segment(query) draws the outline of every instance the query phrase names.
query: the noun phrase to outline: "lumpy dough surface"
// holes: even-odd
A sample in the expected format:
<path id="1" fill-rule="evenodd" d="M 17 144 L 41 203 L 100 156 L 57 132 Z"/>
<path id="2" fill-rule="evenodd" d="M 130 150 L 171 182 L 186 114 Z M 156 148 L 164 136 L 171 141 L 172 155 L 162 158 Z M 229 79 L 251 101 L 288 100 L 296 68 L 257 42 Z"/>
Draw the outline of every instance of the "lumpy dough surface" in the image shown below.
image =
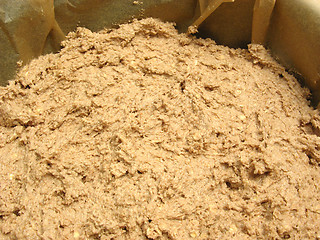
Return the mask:
<path id="1" fill-rule="evenodd" d="M 9 86 L 0 88 L 0 239 L 11 239 L 177 239 L 320 239 L 320 121 L 319 112 L 308 105 L 308 90 L 301 87 L 298 81 L 273 60 L 265 49 L 258 45 L 249 45 L 248 50 L 232 49 L 217 45 L 211 40 L 198 39 L 177 33 L 173 25 L 153 19 L 146 19 L 122 25 L 116 29 L 94 33 L 82 27 L 69 34 L 61 52 L 40 57 L 21 69 Z"/>

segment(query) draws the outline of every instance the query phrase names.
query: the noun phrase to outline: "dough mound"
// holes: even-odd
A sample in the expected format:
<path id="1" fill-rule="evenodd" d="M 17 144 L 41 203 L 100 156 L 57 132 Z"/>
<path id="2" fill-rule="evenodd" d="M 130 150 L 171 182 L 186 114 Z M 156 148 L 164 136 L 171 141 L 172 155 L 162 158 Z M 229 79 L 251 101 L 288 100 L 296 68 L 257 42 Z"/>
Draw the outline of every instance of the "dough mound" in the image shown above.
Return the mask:
<path id="1" fill-rule="evenodd" d="M 94 33 L 82 27 L 69 34 L 60 53 L 43 56 L 21 69 L 9 86 L 0 88 L 0 239 L 178 239 L 320 239 L 320 121 L 319 112 L 311 108 L 307 99 L 309 93 L 299 85 L 298 81 L 274 61 L 262 46 L 250 44 L 247 50 L 235 49 L 217 45 L 210 39 L 197 39 L 177 32 L 172 24 L 153 19 L 146 19 L 122 25 L 117 29 Z"/>

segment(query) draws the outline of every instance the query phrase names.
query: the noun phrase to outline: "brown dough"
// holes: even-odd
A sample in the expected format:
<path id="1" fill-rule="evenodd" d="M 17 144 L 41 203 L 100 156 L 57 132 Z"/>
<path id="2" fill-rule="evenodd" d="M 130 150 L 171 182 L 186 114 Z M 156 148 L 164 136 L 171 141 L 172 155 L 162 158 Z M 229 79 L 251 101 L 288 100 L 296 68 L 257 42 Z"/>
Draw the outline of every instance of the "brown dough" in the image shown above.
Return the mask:
<path id="1" fill-rule="evenodd" d="M 146 19 L 94 34 L 83 27 L 69 34 L 61 53 L 42 56 L 23 68 L 9 86 L 0 88 L 0 239 L 242 239 L 315 239 L 320 237 L 320 167 L 320 114 L 311 108 L 307 99 L 308 91 L 300 87 L 299 83 L 271 58 L 260 45 L 249 45 L 249 50 L 233 49 L 217 45 L 211 40 L 197 39 L 178 34 L 171 24 L 152 19 Z"/>

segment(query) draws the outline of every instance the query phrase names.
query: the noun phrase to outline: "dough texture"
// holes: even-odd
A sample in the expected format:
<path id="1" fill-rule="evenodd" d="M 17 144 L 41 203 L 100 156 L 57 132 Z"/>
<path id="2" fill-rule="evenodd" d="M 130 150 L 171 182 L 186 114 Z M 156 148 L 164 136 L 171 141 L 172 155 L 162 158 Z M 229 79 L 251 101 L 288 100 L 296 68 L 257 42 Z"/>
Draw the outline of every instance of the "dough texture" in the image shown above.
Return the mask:
<path id="1" fill-rule="evenodd" d="M 0 239 L 7 239 L 178 239 L 320 239 L 320 121 L 319 112 L 310 107 L 307 98 L 310 92 L 300 86 L 297 80 L 276 63 L 262 46 L 250 45 L 247 50 L 230 48 L 217 45 L 211 39 L 197 39 L 177 32 L 172 24 L 153 19 L 145 19 L 122 25 L 117 29 L 94 33 L 82 27 L 69 34 L 60 53 L 42 56 L 23 67 L 9 86 L 0 88 Z"/>

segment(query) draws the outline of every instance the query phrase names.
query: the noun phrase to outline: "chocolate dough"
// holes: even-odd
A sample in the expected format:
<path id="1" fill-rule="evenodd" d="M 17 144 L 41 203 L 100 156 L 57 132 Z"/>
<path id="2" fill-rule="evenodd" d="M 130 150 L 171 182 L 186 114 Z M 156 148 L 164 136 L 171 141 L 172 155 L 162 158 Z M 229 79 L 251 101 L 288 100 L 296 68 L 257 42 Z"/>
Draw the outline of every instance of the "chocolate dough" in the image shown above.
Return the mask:
<path id="1" fill-rule="evenodd" d="M 264 48 L 258 45 L 250 45 L 248 50 L 232 49 L 217 45 L 211 40 L 179 35 L 172 24 L 152 19 L 146 19 L 123 25 L 116 29 L 94 33 L 82 27 L 69 34 L 61 53 L 42 56 L 23 68 L 9 86 L 0 88 L 0 239 L 259 239 L 320 239 L 320 119 L 319 112 L 311 108 L 307 99 L 309 92 L 301 87 L 296 79 L 275 62 Z"/>

